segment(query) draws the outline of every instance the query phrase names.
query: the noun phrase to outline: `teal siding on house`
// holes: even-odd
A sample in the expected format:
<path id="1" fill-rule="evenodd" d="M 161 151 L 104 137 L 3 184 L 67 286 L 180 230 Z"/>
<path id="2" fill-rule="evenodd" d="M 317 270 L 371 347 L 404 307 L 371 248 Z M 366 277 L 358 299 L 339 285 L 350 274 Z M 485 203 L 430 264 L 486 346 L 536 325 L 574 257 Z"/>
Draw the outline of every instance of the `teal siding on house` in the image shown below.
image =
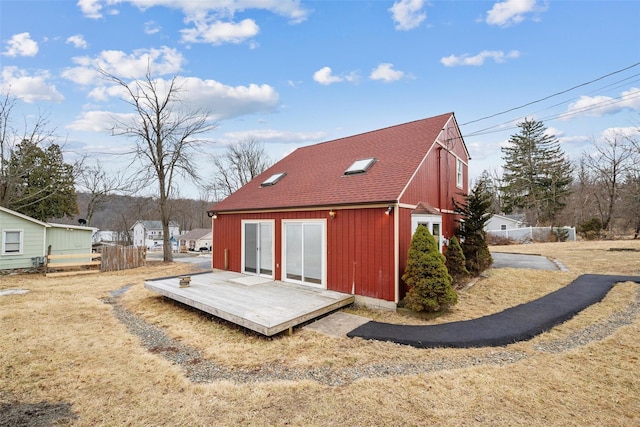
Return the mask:
<path id="1" fill-rule="evenodd" d="M 4 211 L 0 210 L 0 269 L 16 269 L 29 268 L 33 266 L 33 262 L 32 258 L 45 256 L 45 247 L 44 243 L 45 237 L 45 226 L 37 222 L 31 221 Z M 5 231 L 22 231 L 22 252 L 18 254 L 4 254 L 4 240 Z"/>
<path id="2" fill-rule="evenodd" d="M 0 206 L 0 270 L 27 269 L 36 266 L 38 261 L 43 262 L 48 250 L 51 245 L 51 255 L 59 255 L 76 254 L 87 255 L 92 252 L 92 236 L 95 229 L 88 227 L 48 223 L 42 222 Z M 5 253 L 5 235 L 7 231 L 21 232 L 21 251 L 17 253 L 11 252 Z M 76 259 L 64 258 L 65 262 L 83 262 L 92 260 L 87 256 L 81 256 Z"/>
<path id="3" fill-rule="evenodd" d="M 51 227 L 47 229 L 46 244 L 47 249 L 51 245 L 51 255 L 83 254 L 84 255 L 92 253 L 92 234 L 93 230 L 89 228 L 82 229 L 76 226 L 66 227 L 63 225 L 51 224 Z M 81 257 L 77 259 L 67 259 L 58 262 L 82 262 L 92 260 L 88 257 Z"/>

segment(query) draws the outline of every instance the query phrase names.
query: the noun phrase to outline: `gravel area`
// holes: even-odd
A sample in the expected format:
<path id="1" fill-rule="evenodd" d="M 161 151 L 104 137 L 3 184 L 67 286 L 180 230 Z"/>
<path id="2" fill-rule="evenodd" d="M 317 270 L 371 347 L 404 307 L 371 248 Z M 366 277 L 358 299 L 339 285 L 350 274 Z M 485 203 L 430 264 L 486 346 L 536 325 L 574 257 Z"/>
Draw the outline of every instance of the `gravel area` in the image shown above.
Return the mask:
<path id="1" fill-rule="evenodd" d="M 132 333 L 140 338 L 143 346 L 149 351 L 159 355 L 180 366 L 191 381 L 198 383 L 206 383 L 224 380 L 241 383 L 312 380 L 326 385 L 335 386 L 348 384 L 362 378 L 378 378 L 392 376 L 412 375 L 444 370 L 458 369 L 478 365 L 507 365 L 529 357 L 528 353 L 506 350 L 501 347 L 483 356 L 452 359 L 437 359 L 429 362 L 402 364 L 390 362 L 335 369 L 325 367 L 308 369 L 291 368 L 274 364 L 268 364 L 251 369 L 229 369 L 204 358 L 198 350 L 168 336 L 162 329 L 148 323 L 125 308 L 118 299 L 129 287 L 125 287 L 111 292 L 111 297 L 102 301 L 113 306 L 113 313 Z M 563 339 L 535 345 L 535 351 L 551 353 L 560 353 L 607 337 L 620 327 L 634 322 L 640 310 L 640 286 L 634 301 L 621 311 L 614 314 L 605 320 L 578 331 Z"/>

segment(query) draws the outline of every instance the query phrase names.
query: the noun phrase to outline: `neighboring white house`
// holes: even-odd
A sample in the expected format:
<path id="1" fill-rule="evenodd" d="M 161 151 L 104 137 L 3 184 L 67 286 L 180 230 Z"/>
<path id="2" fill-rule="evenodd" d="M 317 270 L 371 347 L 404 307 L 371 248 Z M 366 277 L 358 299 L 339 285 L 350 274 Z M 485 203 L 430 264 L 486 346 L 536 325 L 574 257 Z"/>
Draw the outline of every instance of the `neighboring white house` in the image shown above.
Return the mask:
<path id="1" fill-rule="evenodd" d="M 138 220 L 131 228 L 133 232 L 133 246 L 144 246 L 149 249 L 163 244 L 163 230 L 161 221 Z M 177 242 L 177 238 L 179 237 L 179 225 L 172 221 L 169 224 L 169 230 L 171 242 Z"/>
<path id="2" fill-rule="evenodd" d="M 181 252 L 192 251 L 200 251 L 205 249 L 210 251 L 212 246 L 212 233 L 211 229 L 194 229 L 184 234 L 179 237 L 179 249 Z"/>
<path id="3" fill-rule="evenodd" d="M 484 230 L 489 231 L 508 230 L 522 228 L 526 226 L 523 215 L 501 215 L 495 214 L 485 223 Z"/>

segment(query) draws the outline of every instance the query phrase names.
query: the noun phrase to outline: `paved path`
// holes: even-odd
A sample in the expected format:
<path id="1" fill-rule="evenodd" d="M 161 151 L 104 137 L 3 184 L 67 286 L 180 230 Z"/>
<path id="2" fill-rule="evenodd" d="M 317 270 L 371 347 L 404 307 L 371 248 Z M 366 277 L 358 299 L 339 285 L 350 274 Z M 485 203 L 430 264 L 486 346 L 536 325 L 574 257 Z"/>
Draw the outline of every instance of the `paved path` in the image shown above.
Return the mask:
<path id="1" fill-rule="evenodd" d="M 524 268 L 544 270 L 559 270 L 559 266 L 555 263 L 544 256 L 523 254 L 508 253 L 492 252 L 493 261 L 492 268 L 504 268 L 508 267 L 513 268 Z"/>
<path id="2" fill-rule="evenodd" d="M 420 348 L 452 347 L 463 348 L 506 345 L 519 341 L 527 340 L 569 319 L 587 307 L 602 300 L 615 283 L 630 281 L 640 283 L 640 276 L 589 275 L 581 275 L 571 284 L 534 301 L 516 306 L 495 314 L 471 320 L 435 325 L 398 325 L 371 321 L 349 332 L 346 336 L 400 343 Z"/>

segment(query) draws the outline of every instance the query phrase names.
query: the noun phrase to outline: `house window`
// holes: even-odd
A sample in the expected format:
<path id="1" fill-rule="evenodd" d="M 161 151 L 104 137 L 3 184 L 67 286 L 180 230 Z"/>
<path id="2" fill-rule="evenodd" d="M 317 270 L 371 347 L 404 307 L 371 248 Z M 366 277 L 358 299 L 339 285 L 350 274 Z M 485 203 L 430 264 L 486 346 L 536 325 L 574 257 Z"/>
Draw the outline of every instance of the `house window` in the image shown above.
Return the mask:
<path id="1" fill-rule="evenodd" d="M 346 171 L 345 169 L 344 175 L 351 175 L 364 173 L 368 171 L 375 162 L 376 158 L 365 158 L 367 159 L 356 160 Z"/>
<path id="2" fill-rule="evenodd" d="M 460 159 L 456 159 L 456 184 L 458 188 L 463 188 L 463 163 Z"/>
<path id="3" fill-rule="evenodd" d="M 23 245 L 22 230 L 4 230 L 2 238 L 2 252 L 7 255 L 16 254 L 16 255 L 21 254 L 23 249 L 22 245 Z"/>
<path id="4" fill-rule="evenodd" d="M 501 230 L 506 230 L 507 228 L 506 224 L 501 224 Z"/>

